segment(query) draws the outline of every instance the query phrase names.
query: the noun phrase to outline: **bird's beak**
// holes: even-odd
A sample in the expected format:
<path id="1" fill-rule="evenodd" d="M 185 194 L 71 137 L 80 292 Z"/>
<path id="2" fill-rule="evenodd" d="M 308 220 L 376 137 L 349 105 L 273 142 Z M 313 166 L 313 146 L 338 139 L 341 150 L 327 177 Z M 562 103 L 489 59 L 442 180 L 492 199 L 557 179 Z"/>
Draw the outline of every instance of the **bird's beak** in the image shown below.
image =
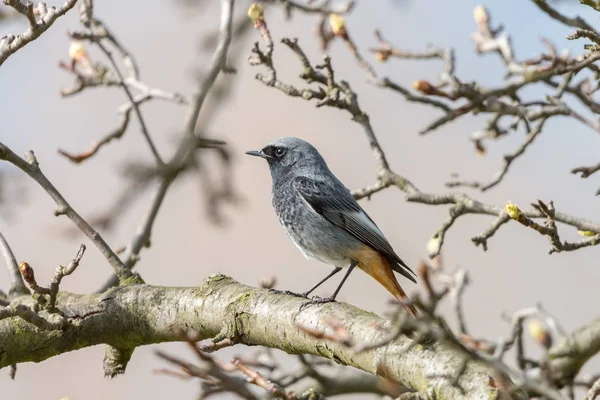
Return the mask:
<path id="1" fill-rule="evenodd" d="M 266 154 L 262 151 L 247 151 L 245 154 L 253 156 L 260 157 L 266 159 L 271 158 L 270 156 Z"/>

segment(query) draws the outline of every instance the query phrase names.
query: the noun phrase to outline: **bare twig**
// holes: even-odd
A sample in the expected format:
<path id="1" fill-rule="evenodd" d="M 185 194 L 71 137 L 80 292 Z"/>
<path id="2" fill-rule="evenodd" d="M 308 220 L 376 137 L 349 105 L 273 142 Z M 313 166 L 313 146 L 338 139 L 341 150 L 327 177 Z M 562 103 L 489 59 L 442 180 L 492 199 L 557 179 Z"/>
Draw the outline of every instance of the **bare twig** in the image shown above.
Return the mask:
<path id="1" fill-rule="evenodd" d="M 378 46 L 374 48 L 370 48 L 369 51 L 375 54 L 378 61 L 383 62 L 387 61 L 391 57 L 402 59 L 420 60 L 439 59 L 444 59 L 445 53 L 443 50 L 433 47 L 424 52 L 415 52 L 400 50 L 395 47 L 384 38 L 380 30 L 376 30 L 375 35 L 378 41 Z"/>
<path id="2" fill-rule="evenodd" d="M 78 266 L 86 250 L 86 246 L 82 244 L 75 258 L 71 261 L 67 267 L 59 266 L 55 271 L 54 277 L 49 287 L 48 288 L 39 286 L 36 280 L 33 268 L 27 262 L 21 262 L 19 265 L 19 271 L 29 286 L 37 295 L 37 303 L 45 308 L 52 311 L 56 311 L 56 300 L 59 290 L 60 284 L 64 276 L 72 274 Z"/>
<path id="3" fill-rule="evenodd" d="M 506 213 L 513 219 L 525 226 L 530 228 L 547 237 L 551 244 L 550 254 L 557 252 L 577 250 L 584 247 L 593 246 L 600 244 L 600 233 L 596 230 L 589 230 L 590 237 L 577 243 L 564 242 L 560 240 L 555 222 L 557 213 L 554 209 L 553 202 L 551 201 L 547 203 L 538 200 L 537 204 L 532 204 L 540 213 L 546 217 L 546 221 L 543 226 L 535 222 L 519 209 L 519 207 L 509 201 L 505 205 Z"/>
<path id="4" fill-rule="evenodd" d="M 209 353 L 214 352 L 223 348 L 230 347 L 236 344 L 235 340 L 234 340 L 230 338 L 227 338 L 217 342 L 212 342 L 207 344 L 201 345 L 199 345 L 199 349 L 204 352 Z"/>
<path id="5" fill-rule="evenodd" d="M 480 182 L 453 181 L 446 183 L 446 187 L 456 187 L 465 186 L 479 189 L 483 192 L 488 190 L 494 187 L 500 183 L 507 173 L 512 163 L 518 158 L 523 155 L 526 150 L 540 134 L 547 119 L 548 118 L 543 118 L 532 130 L 528 132 L 523 142 L 514 152 L 504 155 L 501 169 L 499 170 L 491 181 L 486 183 Z"/>
<path id="6" fill-rule="evenodd" d="M 431 246 L 430 256 L 437 256 L 442 246 L 445 233 L 460 216 L 470 214 L 485 214 L 499 217 L 477 243 L 486 242 L 506 220 L 505 213 L 502 208 L 481 203 L 461 193 L 431 194 L 419 191 L 415 185 L 407 179 L 393 172 L 370 124 L 368 115 L 359 107 L 356 93 L 352 91 L 348 83 L 343 81 L 338 83 L 334 77 L 330 59 L 326 57 L 323 66 L 313 67 L 299 46 L 297 41 L 284 38 L 282 42 L 290 48 L 298 57 L 303 67 L 303 73 L 299 76 L 308 83 L 318 84 L 318 89 L 310 88 L 299 89 L 278 79 L 272 57 L 272 53 L 264 52 L 255 44 L 253 52 L 259 56 L 252 64 L 260 63 L 267 69 L 267 75 L 258 74 L 256 78 L 265 85 L 275 88 L 291 97 L 300 97 L 305 100 L 318 100 L 316 107 L 327 106 L 339 108 L 347 111 L 352 115 L 352 119 L 363 127 L 376 162 L 377 174 L 377 182 L 369 187 L 354 191 L 353 195 L 358 199 L 370 196 L 390 186 L 395 186 L 405 192 L 407 201 L 433 205 L 452 205 L 449 218 L 442 226 L 432 240 L 436 246 Z M 550 108 L 525 112 L 530 114 L 527 118 L 542 119 L 529 137 L 529 143 L 541 131 L 543 122 L 551 115 L 571 112 L 553 104 Z M 554 219 L 559 222 L 574 226 L 581 230 L 599 232 L 600 224 L 566 215 L 561 213 L 556 213 Z M 510 115 L 519 115 L 523 110 L 505 103 L 494 100 L 487 107 L 496 112 L 500 108 Z M 440 119 L 447 121 L 469 112 L 475 106 L 468 104 L 452 111 Z M 459 85 L 458 93 L 468 97 L 477 96 L 470 85 Z M 573 249 L 592 244 L 593 239 L 589 239 L 577 245 L 564 244 L 563 250 Z M 544 218 L 547 217 L 538 210 L 525 212 L 527 217 Z M 448 61 L 450 66 L 446 68 L 452 70 L 452 62 Z M 586 226 L 590 229 L 581 229 L 582 225 Z M 430 126 L 440 123 L 439 120 Z"/>
<path id="7" fill-rule="evenodd" d="M 37 22 L 34 15 L 32 6 L 25 6 L 18 0 L 4 0 L 4 3 L 16 8 L 20 12 L 26 15 L 30 25 L 28 30 L 17 36 L 10 34 L 6 36 L 0 37 L 0 67 L 6 59 L 19 50 L 42 35 L 58 18 L 64 15 L 75 6 L 78 0 L 66 0 L 63 5 L 57 8 L 53 6 L 48 9 L 44 3 L 39 4 L 37 10 L 39 22 Z"/>
<path id="8" fill-rule="evenodd" d="M 547 14 L 552 18 L 566 25 L 577 28 L 590 31 L 594 31 L 593 27 L 580 17 L 576 17 L 572 18 L 564 16 L 551 6 L 547 1 L 543 0 L 532 0 L 534 4 L 538 6 L 539 9 Z"/>
<path id="9" fill-rule="evenodd" d="M 29 291 L 25 285 L 20 272 L 18 264 L 14 255 L 8 243 L 0 231 L 0 251 L 7 265 L 11 279 L 11 285 L 9 291 L 9 297 L 16 297 L 16 296 L 29 294 Z"/>
<path id="10" fill-rule="evenodd" d="M 584 400 L 593 400 L 600 395 L 600 379 L 598 379 L 589 390 L 586 395 L 585 394 Z"/>
<path id="11" fill-rule="evenodd" d="M 141 281 L 141 279 L 138 275 L 134 275 L 125 265 L 103 239 L 70 205 L 62 195 L 46 177 L 40 169 L 37 159 L 32 151 L 27 152 L 24 159 L 16 155 L 12 150 L 2 143 L 0 143 L 0 160 L 4 160 L 14 165 L 35 180 L 52 198 L 58 206 L 54 213 L 56 216 L 65 215 L 93 242 L 110 264 L 120 281 L 132 280 Z"/>
<path id="12" fill-rule="evenodd" d="M 297 400 L 298 398 L 293 392 L 289 392 L 284 389 L 275 383 L 270 381 L 257 371 L 250 368 L 238 359 L 233 359 L 232 364 L 244 374 L 248 377 L 248 382 L 264 389 L 268 393 L 275 398 L 281 398 L 291 400 Z"/>
<path id="13" fill-rule="evenodd" d="M 599 163 L 594 165 L 588 166 L 583 166 L 571 169 L 571 173 L 575 174 L 580 173 L 580 177 L 582 178 L 586 178 L 598 171 L 600 170 L 600 161 Z"/>
<path id="14" fill-rule="evenodd" d="M 119 108 L 120 120 L 118 127 L 96 142 L 87 150 L 77 154 L 70 153 L 62 149 L 57 151 L 74 163 L 80 163 L 92 157 L 106 145 L 114 140 L 120 139 L 125 133 L 129 125 L 131 112 L 134 108 L 132 103 L 128 102 L 123 105 Z M 186 104 L 188 99 L 177 93 L 169 93 L 158 89 L 150 88 L 138 81 L 133 81 L 128 78 L 127 84 L 133 87 L 140 88 L 142 94 L 135 97 L 135 103 L 138 107 L 144 103 L 153 99 L 159 98 L 174 102 L 178 104 Z"/>
<path id="15" fill-rule="evenodd" d="M 112 65 L 115 72 L 119 78 L 120 83 L 128 98 L 138 119 L 144 137 L 154 156 L 158 165 L 162 167 L 164 163 L 153 141 L 150 136 L 147 126 L 139 108 L 139 104 L 135 100 L 125 81 L 125 79 L 117 65 L 110 51 L 104 46 L 100 40 L 96 40 L 95 42 L 107 57 Z"/>
<path id="16" fill-rule="evenodd" d="M 232 23 L 234 0 L 221 0 L 221 21 L 219 31 L 219 39 L 208 71 L 200 83 L 199 87 L 192 97 L 184 127 L 184 134 L 174 155 L 166 166 L 166 172 L 161 175 L 161 179 L 156 190 L 149 209 L 142 223 L 127 247 L 123 256 L 128 269 L 133 268 L 137 261 L 140 251 L 149 241 L 154 223 L 167 192 L 170 186 L 189 161 L 197 147 L 198 140 L 194 135 L 200 111 L 208 94 L 218 75 L 226 64 L 227 52 L 231 41 Z M 101 291 L 115 285 L 118 279 L 114 275 L 102 286 Z"/>
<path id="17" fill-rule="evenodd" d="M 298 1 L 288 0 L 270 0 L 276 2 L 291 10 L 293 9 L 307 13 L 324 14 L 345 14 L 351 12 L 355 5 L 355 0 L 346 0 L 332 7 L 329 7 L 328 2 L 321 2 L 325 4 L 315 6 L 302 4 L 302 3 Z"/>

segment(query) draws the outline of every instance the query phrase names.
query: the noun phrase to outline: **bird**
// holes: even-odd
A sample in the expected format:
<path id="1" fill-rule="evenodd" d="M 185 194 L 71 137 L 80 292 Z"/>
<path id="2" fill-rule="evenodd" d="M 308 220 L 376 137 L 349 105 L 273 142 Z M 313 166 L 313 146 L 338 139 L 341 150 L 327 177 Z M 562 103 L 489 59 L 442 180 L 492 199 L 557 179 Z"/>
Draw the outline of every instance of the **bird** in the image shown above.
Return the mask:
<path id="1" fill-rule="evenodd" d="M 333 271 L 307 291 L 301 294 L 286 292 L 307 298 L 317 288 L 344 268 L 349 268 L 332 296 L 328 298 L 313 297 L 310 304 L 333 302 L 353 269 L 357 267 L 372 277 L 393 295 L 404 307 L 410 316 L 416 318 L 418 313 L 395 276 L 394 271 L 416 284 L 414 273 L 396 253 L 380 229 L 354 198 L 348 188 L 332 173 L 323 157 L 313 145 L 299 138 L 293 137 L 284 137 L 271 142 L 260 150 L 246 151 L 247 155 L 263 158 L 267 161 L 272 179 L 272 204 L 275 212 L 288 237 L 306 258 L 313 258 L 334 267 Z"/>

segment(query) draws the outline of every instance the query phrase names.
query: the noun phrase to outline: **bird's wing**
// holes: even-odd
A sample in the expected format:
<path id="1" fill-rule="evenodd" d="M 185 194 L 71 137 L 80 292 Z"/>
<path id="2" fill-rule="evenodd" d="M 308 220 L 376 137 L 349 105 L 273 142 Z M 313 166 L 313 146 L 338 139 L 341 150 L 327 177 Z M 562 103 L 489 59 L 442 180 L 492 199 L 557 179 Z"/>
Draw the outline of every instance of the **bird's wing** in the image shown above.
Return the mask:
<path id="1" fill-rule="evenodd" d="M 341 184 L 334 186 L 325 182 L 305 177 L 295 177 L 293 182 L 294 187 L 298 192 L 311 207 L 316 212 L 333 224 L 345 230 L 362 242 L 381 252 L 395 264 L 400 264 L 393 269 L 414 282 L 416 281 L 408 272 L 414 273 L 397 255 L 381 231 L 374 222 L 355 200 L 348 190 Z"/>

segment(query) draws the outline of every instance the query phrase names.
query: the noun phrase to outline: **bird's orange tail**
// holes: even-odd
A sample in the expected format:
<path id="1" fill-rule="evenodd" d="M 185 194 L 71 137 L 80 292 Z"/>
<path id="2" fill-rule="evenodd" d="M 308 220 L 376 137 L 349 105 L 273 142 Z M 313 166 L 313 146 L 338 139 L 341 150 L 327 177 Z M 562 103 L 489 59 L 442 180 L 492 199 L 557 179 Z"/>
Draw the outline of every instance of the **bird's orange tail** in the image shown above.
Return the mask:
<path id="1" fill-rule="evenodd" d="M 365 245 L 365 248 L 359 252 L 357 259 L 358 259 L 358 267 L 376 280 L 383 286 L 399 301 L 403 303 L 403 306 L 408 313 L 414 318 L 418 317 L 418 312 L 412 304 L 405 304 L 410 301 L 407 295 L 401 287 L 387 259 L 375 250 Z"/>

